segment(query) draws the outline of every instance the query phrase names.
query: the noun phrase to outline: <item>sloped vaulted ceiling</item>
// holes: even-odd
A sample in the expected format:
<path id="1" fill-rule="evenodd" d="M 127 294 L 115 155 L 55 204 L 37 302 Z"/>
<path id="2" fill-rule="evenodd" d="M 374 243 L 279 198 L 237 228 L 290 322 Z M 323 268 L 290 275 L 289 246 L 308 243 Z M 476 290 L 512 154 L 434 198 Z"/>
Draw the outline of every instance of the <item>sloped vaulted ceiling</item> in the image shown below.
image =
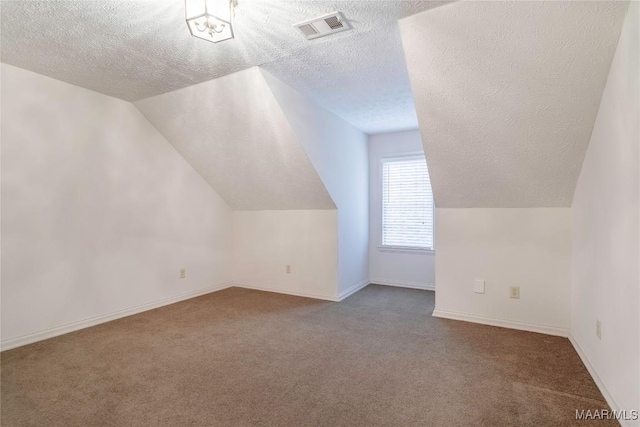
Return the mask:
<path id="1" fill-rule="evenodd" d="M 334 209 L 335 205 L 296 137 L 281 109 L 258 68 L 254 67 L 250 69 L 137 102 L 137 107 L 234 210 Z"/>
<path id="2" fill-rule="evenodd" d="M 477 207 L 561 207 L 570 205 L 626 10 L 627 2 L 526 2 L 464 2 L 450 4 L 400 20 L 401 35 L 437 206 L 454 208 Z"/>
<path id="3" fill-rule="evenodd" d="M 382 132 L 418 126 L 416 118 L 396 20 L 417 12 L 440 6 L 449 1 L 404 0 L 240 0 L 234 22 L 236 38 L 224 43 L 213 44 L 190 36 L 185 21 L 184 0 L 15 0 L 1 0 L 0 16 L 2 36 L 1 51 L 3 62 L 132 102 L 217 78 L 255 66 L 267 66 L 270 72 L 287 84 L 308 95 L 321 105 L 365 132 Z M 353 26 L 351 30 L 308 42 L 292 24 L 340 10 Z"/>

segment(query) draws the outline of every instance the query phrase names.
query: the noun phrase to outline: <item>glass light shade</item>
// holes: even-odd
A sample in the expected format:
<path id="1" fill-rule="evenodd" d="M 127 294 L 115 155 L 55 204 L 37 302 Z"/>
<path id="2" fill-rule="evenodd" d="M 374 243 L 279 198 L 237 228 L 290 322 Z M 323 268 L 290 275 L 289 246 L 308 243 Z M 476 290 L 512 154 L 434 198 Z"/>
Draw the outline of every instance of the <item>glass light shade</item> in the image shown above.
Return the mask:
<path id="1" fill-rule="evenodd" d="M 186 21 L 192 36 L 216 43 L 222 41 L 234 38 L 233 27 L 234 8 L 238 0 L 185 0 Z"/>

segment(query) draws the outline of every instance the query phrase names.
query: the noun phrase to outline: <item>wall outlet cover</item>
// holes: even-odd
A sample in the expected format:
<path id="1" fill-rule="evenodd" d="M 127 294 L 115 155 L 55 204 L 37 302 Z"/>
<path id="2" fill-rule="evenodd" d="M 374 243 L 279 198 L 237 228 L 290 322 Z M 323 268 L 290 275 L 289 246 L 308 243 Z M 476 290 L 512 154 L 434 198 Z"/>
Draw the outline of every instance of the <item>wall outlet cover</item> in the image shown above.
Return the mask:
<path id="1" fill-rule="evenodd" d="M 520 291 L 519 286 L 511 286 L 510 289 L 510 298 L 517 299 L 519 299 L 520 295 Z"/>
<path id="2" fill-rule="evenodd" d="M 480 279 L 476 279 L 474 285 L 474 292 L 480 294 L 484 294 L 485 292 L 485 281 Z"/>

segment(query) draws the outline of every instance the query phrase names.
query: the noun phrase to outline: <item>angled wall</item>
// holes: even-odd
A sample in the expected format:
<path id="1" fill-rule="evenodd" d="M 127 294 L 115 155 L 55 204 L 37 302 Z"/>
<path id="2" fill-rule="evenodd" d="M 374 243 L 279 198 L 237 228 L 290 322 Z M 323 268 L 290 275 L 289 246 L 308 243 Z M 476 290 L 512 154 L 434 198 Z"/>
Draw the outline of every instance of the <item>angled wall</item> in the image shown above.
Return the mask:
<path id="1" fill-rule="evenodd" d="M 334 204 L 287 121 L 258 68 L 254 67 L 249 69 L 175 91 L 136 102 L 137 107 L 234 210 L 335 209 Z"/>
<path id="2" fill-rule="evenodd" d="M 220 194 L 233 210 L 233 282 L 246 287 L 333 300 L 338 297 L 338 223 L 335 204 L 326 186 L 326 176 L 321 179 L 306 145 L 294 129 L 260 70 L 256 67 L 240 72 L 134 103 L 169 141 Z"/>
<path id="3" fill-rule="evenodd" d="M 638 306 L 640 295 L 640 126 L 638 119 L 640 115 L 640 10 L 638 2 L 631 2 L 602 98 L 572 205 L 573 226 L 572 241 L 572 336 L 585 361 L 613 409 L 640 409 L 640 316 Z M 601 338 L 596 335 L 596 320 L 601 321 Z"/>
<path id="4" fill-rule="evenodd" d="M 626 8 L 626 2 L 455 2 L 399 20 L 405 54 L 436 204 L 440 208 L 496 208 L 569 207 L 620 31 Z"/>
<path id="5" fill-rule="evenodd" d="M 436 204 L 436 315 L 556 334 L 567 336 L 570 324 L 570 282 L 571 200 L 627 7 L 624 2 L 456 2 L 400 20 L 401 33 Z M 475 279 L 486 280 L 485 294 L 474 294 Z M 520 286 L 520 299 L 509 298 L 509 286 Z"/>
<path id="6" fill-rule="evenodd" d="M 220 288 L 231 281 L 231 243 L 232 211 L 227 205 L 132 104 L 25 70 L 2 64 L 2 267 L 2 348 L 7 349 Z M 179 279 L 180 268 L 186 268 L 186 278 Z"/>
<path id="7" fill-rule="evenodd" d="M 316 104 L 313 100 L 290 87 L 264 70 L 261 70 L 264 77 L 296 135 L 335 203 L 338 211 L 339 294 L 343 296 L 368 283 L 369 276 L 368 253 L 368 164 L 367 135 L 335 115 Z"/>

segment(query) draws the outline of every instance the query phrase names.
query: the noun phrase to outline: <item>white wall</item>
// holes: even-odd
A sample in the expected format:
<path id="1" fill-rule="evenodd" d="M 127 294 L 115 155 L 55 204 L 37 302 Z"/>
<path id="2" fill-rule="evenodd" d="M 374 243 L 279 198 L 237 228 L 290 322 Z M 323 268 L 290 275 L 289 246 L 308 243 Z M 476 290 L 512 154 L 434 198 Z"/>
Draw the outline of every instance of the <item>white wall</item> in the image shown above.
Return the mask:
<path id="1" fill-rule="evenodd" d="M 640 329 L 639 290 L 640 286 L 639 201 L 640 134 L 638 120 L 640 116 L 639 54 L 640 50 L 639 3 L 631 2 L 605 88 L 589 145 L 573 200 L 572 313 L 572 336 L 593 369 L 598 382 L 608 391 L 611 405 L 620 409 L 640 409 Z M 601 340 L 597 338 L 595 332 L 596 318 L 601 321 Z"/>
<path id="2" fill-rule="evenodd" d="M 415 153 L 423 153 L 423 148 L 420 131 L 416 130 L 378 134 L 369 136 L 369 217 L 370 221 L 369 232 L 369 272 L 371 283 L 406 286 L 429 289 L 433 289 L 435 285 L 435 253 L 430 251 L 415 251 L 411 252 L 403 251 L 380 250 L 381 238 L 381 210 L 382 196 L 380 162 L 383 157 L 400 156 Z"/>
<path id="3" fill-rule="evenodd" d="M 241 286 L 331 300 L 337 299 L 338 270 L 338 215 L 336 210 L 286 210 L 284 211 L 237 211 L 233 213 L 234 222 L 233 233 L 233 273 L 234 283 Z M 286 265 L 290 265 L 290 273 L 286 272 Z"/>
<path id="4" fill-rule="evenodd" d="M 327 244 L 316 246 L 318 241 L 337 236 L 338 221 L 333 222 L 334 230 L 328 230 L 336 210 L 336 206 L 284 112 L 259 68 L 253 68 L 134 103 L 182 155 L 196 168 L 219 193 L 234 211 L 233 261 L 234 281 L 242 285 L 275 291 L 335 299 L 338 294 L 338 277 L 334 272 L 338 267 L 337 248 Z M 193 99 L 197 98 L 210 100 L 205 109 Z M 285 274 L 285 265 L 291 265 L 292 274 Z M 329 258 L 334 266 L 326 265 Z M 313 268 L 314 261 L 319 268 Z"/>
<path id="5" fill-rule="evenodd" d="M 349 290 L 368 282 L 368 167 L 367 138 L 365 134 L 340 118 L 320 107 L 309 98 L 294 90 L 265 71 L 261 70 L 290 124 L 338 209 L 339 281 L 338 293 L 343 294 Z"/>
<path id="6" fill-rule="evenodd" d="M 437 208 L 436 213 L 437 254 L 436 259 L 436 315 L 562 335 L 566 335 L 570 322 L 570 271 L 571 241 L 571 210 L 567 208 L 485 208 L 471 209 Z M 486 280 L 486 294 L 474 294 L 474 279 Z M 510 299 L 509 286 L 520 286 L 520 299 Z"/>
<path id="7" fill-rule="evenodd" d="M 2 343 L 27 335 L 169 298 L 214 288 L 231 280 L 230 257 L 232 217 L 230 209 L 132 104 L 24 70 L 2 64 Z M 187 277 L 179 280 L 179 270 L 187 268 Z"/>

